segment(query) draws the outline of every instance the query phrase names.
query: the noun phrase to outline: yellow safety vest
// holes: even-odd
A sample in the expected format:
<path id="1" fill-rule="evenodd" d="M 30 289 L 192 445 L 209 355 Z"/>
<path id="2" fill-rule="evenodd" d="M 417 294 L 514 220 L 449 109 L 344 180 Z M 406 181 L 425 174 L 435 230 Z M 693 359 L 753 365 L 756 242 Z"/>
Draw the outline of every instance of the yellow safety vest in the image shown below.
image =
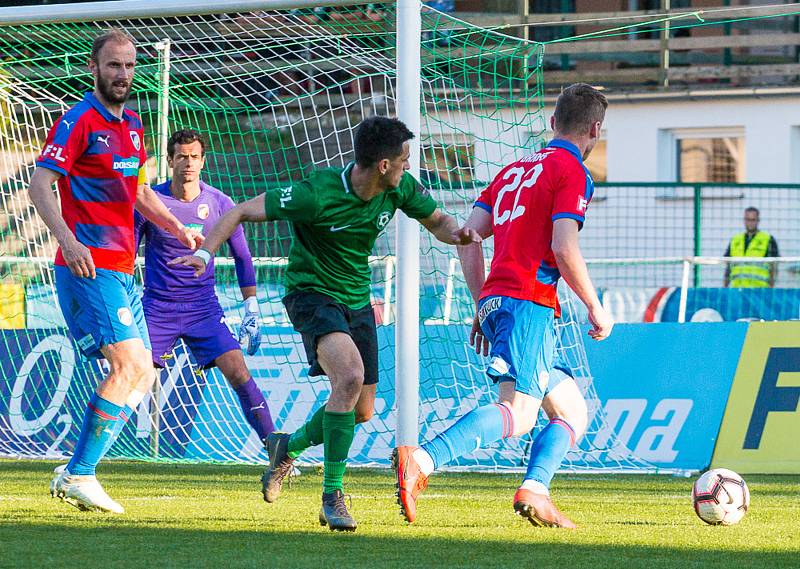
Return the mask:
<path id="1" fill-rule="evenodd" d="M 770 269 L 768 263 L 749 263 L 732 265 L 730 273 L 730 286 L 736 288 L 770 287 Z M 762 231 L 758 231 L 745 250 L 745 233 L 737 234 L 730 242 L 730 257 L 766 257 L 771 237 L 769 233 Z"/>

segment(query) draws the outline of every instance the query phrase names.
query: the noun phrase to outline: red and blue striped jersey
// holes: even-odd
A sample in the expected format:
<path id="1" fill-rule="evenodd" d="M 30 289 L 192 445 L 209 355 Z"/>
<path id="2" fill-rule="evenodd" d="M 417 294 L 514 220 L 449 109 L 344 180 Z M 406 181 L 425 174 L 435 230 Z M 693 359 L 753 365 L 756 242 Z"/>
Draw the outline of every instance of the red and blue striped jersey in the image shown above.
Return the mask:
<path id="1" fill-rule="evenodd" d="M 499 295 L 530 301 L 555 309 L 556 317 L 560 316 L 557 292 L 557 286 L 560 275 L 552 250 L 553 222 L 562 218 L 575 219 L 582 228 L 587 207 L 593 195 L 594 185 L 591 175 L 584 165 L 579 149 L 569 141 L 556 139 L 542 150 L 506 166 L 480 195 L 475 205 L 491 213 L 495 246 L 490 271 L 479 297 Z"/>
<path id="2" fill-rule="evenodd" d="M 44 148 L 35 164 L 62 174 L 58 184 L 63 218 L 77 240 L 89 248 L 96 267 L 133 274 L 135 251 L 133 225 L 137 186 L 145 181 L 144 171 L 146 159 L 142 123 L 138 115 L 125 108 L 122 120 L 110 113 L 91 92 L 85 95 L 84 99 L 65 113 L 50 129 Z M 56 265 L 66 266 L 60 248 L 55 259 Z"/>

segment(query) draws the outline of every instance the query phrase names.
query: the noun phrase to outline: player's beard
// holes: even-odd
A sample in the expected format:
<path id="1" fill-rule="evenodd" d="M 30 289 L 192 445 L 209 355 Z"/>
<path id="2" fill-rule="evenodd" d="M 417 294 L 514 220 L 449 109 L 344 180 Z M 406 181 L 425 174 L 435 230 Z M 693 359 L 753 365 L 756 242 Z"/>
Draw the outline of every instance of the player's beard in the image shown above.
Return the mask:
<path id="1" fill-rule="evenodd" d="M 101 77 L 97 77 L 97 88 L 100 93 L 108 103 L 117 104 L 123 104 L 129 99 L 132 84 L 131 82 L 117 81 L 108 81 Z M 126 87 L 122 95 L 115 94 L 113 88 L 115 85 L 119 86 L 124 84 Z"/>

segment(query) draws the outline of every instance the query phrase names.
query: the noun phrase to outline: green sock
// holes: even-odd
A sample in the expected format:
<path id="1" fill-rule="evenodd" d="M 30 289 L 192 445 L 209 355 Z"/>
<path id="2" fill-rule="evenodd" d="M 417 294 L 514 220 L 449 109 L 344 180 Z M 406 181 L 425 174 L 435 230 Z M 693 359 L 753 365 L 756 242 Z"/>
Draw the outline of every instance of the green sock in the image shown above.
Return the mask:
<path id="1" fill-rule="evenodd" d="M 302 452 L 308 448 L 322 443 L 324 439 L 323 430 L 323 419 L 325 412 L 325 406 L 321 406 L 314 414 L 309 421 L 302 426 L 291 435 L 288 444 L 288 456 L 293 459 L 298 457 Z"/>
<path id="2" fill-rule="evenodd" d="M 324 446 L 324 464 L 323 493 L 329 493 L 337 490 L 343 490 L 342 479 L 345 471 L 348 454 L 354 437 L 355 421 L 355 410 L 345 413 L 325 412 L 323 420 Z"/>

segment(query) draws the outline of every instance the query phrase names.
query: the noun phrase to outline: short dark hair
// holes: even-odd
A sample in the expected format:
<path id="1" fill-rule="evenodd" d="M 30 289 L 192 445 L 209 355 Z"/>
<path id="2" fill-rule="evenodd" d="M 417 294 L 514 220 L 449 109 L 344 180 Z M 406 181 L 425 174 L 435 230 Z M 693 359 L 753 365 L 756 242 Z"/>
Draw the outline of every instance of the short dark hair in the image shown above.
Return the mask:
<path id="1" fill-rule="evenodd" d="M 752 206 L 745 208 L 745 213 L 749 212 L 753 212 L 758 216 L 760 217 L 760 213 L 759 209 L 753 206 Z"/>
<path id="2" fill-rule="evenodd" d="M 136 43 L 132 36 L 120 28 L 112 28 L 95 38 L 92 44 L 90 55 L 90 60 L 98 64 L 98 55 L 102 48 L 109 42 L 119 43 L 121 44 L 130 43 L 136 48 Z"/>
<path id="3" fill-rule="evenodd" d="M 178 144 L 190 144 L 196 141 L 200 143 L 201 147 L 201 155 L 204 155 L 205 151 L 205 141 L 202 135 L 199 131 L 192 129 L 182 129 L 173 133 L 170 137 L 168 142 L 167 151 L 169 157 L 174 157 L 175 147 Z"/>
<path id="4" fill-rule="evenodd" d="M 555 122 L 555 129 L 562 134 L 578 134 L 587 131 L 594 123 L 603 121 L 608 102 L 605 96 L 598 90 L 585 83 L 577 83 L 565 88 L 557 100 L 554 114 Z"/>
<path id="5" fill-rule="evenodd" d="M 355 161 L 359 166 L 367 168 L 377 164 L 380 160 L 396 158 L 402 154 L 404 142 L 414 138 L 414 134 L 409 130 L 403 122 L 398 119 L 381 116 L 372 116 L 362 121 L 357 128 L 354 141 Z"/>

